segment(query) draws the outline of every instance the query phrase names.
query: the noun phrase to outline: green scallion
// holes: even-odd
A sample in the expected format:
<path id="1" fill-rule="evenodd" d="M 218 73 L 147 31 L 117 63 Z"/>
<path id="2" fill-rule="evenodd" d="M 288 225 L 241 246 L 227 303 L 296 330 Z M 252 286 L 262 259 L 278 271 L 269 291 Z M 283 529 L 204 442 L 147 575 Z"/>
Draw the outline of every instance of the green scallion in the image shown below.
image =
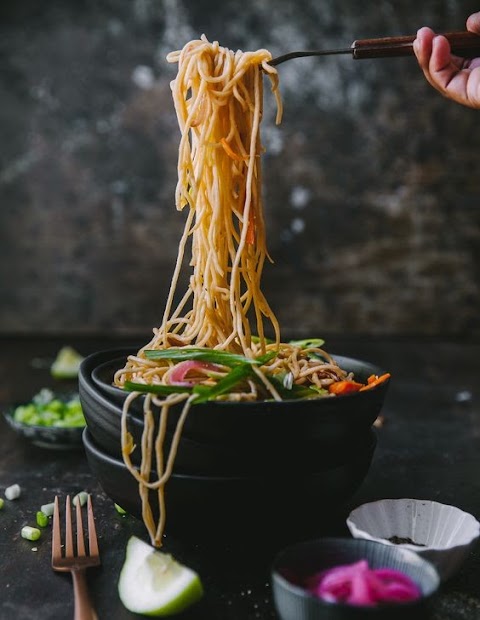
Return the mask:
<path id="1" fill-rule="evenodd" d="M 54 507 L 55 505 L 52 501 L 52 503 L 45 504 L 40 507 L 41 512 L 47 516 L 48 517 L 52 516 L 54 511 Z"/>
<path id="2" fill-rule="evenodd" d="M 192 347 L 178 348 L 172 347 L 172 348 L 157 350 L 145 350 L 145 356 L 149 359 L 155 360 L 164 359 L 175 361 L 179 361 L 196 360 L 219 364 L 231 367 L 240 364 L 259 364 L 257 360 L 245 357 L 244 355 L 232 353 L 227 351 L 211 349 L 199 347 Z"/>
<path id="3" fill-rule="evenodd" d="M 38 526 L 43 528 L 48 526 L 49 522 L 49 519 L 47 515 L 41 511 L 37 511 L 36 516 L 36 521 Z"/>
<path id="4" fill-rule="evenodd" d="M 84 491 L 82 491 L 75 495 L 72 501 L 73 505 L 76 506 L 78 502 L 79 504 L 80 502 L 80 506 L 84 506 L 87 501 L 88 497 L 88 493 Z"/>
<path id="5" fill-rule="evenodd" d="M 244 380 L 252 374 L 252 369 L 251 364 L 245 364 L 235 367 L 222 379 L 215 385 L 210 387 L 202 385 L 198 385 L 194 387 L 193 392 L 197 395 L 193 403 L 197 404 L 211 400 L 229 391 L 241 381 Z"/>
<path id="6" fill-rule="evenodd" d="M 22 538 L 32 541 L 35 541 L 39 539 L 41 535 L 41 531 L 37 528 L 29 526 L 24 526 L 21 531 L 21 534 Z"/>
<path id="7" fill-rule="evenodd" d="M 21 487 L 17 484 L 15 484 L 10 486 L 5 489 L 5 495 L 6 499 L 10 500 L 14 500 L 19 498 L 21 494 Z"/>
<path id="8" fill-rule="evenodd" d="M 289 341 L 289 344 L 299 347 L 303 349 L 308 348 L 317 348 L 322 347 L 325 343 L 324 339 L 314 338 L 298 340 L 293 340 Z"/>

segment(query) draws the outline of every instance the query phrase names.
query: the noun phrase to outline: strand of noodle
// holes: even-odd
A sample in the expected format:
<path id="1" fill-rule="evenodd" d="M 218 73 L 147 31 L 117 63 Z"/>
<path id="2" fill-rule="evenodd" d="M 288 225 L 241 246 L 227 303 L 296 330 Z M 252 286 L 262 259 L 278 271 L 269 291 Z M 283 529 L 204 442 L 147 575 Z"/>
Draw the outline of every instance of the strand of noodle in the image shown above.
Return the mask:
<path id="1" fill-rule="evenodd" d="M 163 447 L 164 445 L 170 405 L 164 402 L 160 402 L 157 398 L 153 401 L 161 408 L 159 426 L 155 443 L 155 451 L 157 470 L 157 480 L 162 479 L 164 472 L 164 460 Z M 157 491 L 159 509 L 159 518 L 154 538 L 154 545 L 160 545 L 165 525 L 166 518 L 165 485 L 160 485 Z"/>
<path id="2" fill-rule="evenodd" d="M 141 499 L 142 511 L 142 518 L 151 538 L 155 530 L 155 522 L 149 500 L 149 490 L 145 483 L 149 481 L 151 471 L 152 457 L 152 446 L 154 427 L 153 413 L 151 407 L 151 394 L 146 394 L 144 401 L 144 428 L 142 433 L 141 450 L 141 463 L 140 472 L 141 482 L 139 482 L 139 494 Z"/>
<path id="3" fill-rule="evenodd" d="M 133 392 L 126 397 L 122 410 L 121 429 L 122 455 L 125 464 L 130 473 L 134 473 L 139 485 L 139 491 L 142 507 L 142 518 L 151 538 L 154 531 L 154 522 L 152 512 L 148 500 L 148 490 L 144 486 L 144 480 L 142 475 L 138 473 L 136 469 L 131 462 L 130 453 L 133 448 L 131 444 L 131 437 L 127 427 L 127 413 L 131 403 L 140 393 Z M 142 444 L 144 435 L 150 431 L 148 422 L 144 426 L 144 431 L 142 435 Z M 142 470 L 144 454 L 142 445 Z"/>
<path id="4" fill-rule="evenodd" d="M 185 232 L 181 238 L 178 254 L 170 287 L 168 295 L 165 309 L 162 324 L 166 326 L 167 320 L 170 313 L 177 284 L 179 278 L 187 241 L 187 235 Z M 185 231 L 187 231 L 188 225 L 194 218 L 194 212 L 192 209 L 188 215 Z M 167 342 L 167 332 L 165 328 L 163 335 L 163 340 L 166 345 Z"/>

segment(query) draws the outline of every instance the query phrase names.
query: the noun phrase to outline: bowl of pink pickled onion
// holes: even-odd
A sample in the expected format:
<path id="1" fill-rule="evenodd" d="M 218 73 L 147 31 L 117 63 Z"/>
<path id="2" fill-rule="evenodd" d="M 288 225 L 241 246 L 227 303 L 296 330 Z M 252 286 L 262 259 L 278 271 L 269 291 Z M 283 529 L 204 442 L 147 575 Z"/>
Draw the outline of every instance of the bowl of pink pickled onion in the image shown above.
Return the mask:
<path id="1" fill-rule="evenodd" d="M 429 601 L 439 587 L 440 579 L 435 567 L 412 551 L 394 547 L 389 547 L 373 541 L 341 538 L 324 538 L 294 545 L 279 553 L 274 562 L 272 572 L 272 583 L 275 608 L 281 620 L 342 620 L 370 618 L 390 620 L 397 618 L 427 618 Z"/>

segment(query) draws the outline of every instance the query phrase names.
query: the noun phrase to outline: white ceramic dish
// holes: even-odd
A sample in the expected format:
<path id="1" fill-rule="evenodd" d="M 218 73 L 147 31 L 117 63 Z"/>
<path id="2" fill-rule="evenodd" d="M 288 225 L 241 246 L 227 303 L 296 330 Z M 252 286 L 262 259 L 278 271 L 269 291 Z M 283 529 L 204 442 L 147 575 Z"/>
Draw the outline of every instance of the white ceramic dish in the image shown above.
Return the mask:
<path id="1" fill-rule="evenodd" d="M 435 565 L 443 582 L 451 577 L 460 567 L 477 541 L 480 534 L 480 524 L 474 516 L 456 507 L 429 500 L 407 499 L 386 499 L 364 504 L 353 510 L 347 518 L 347 525 L 353 537 L 377 541 L 387 545 L 400 546 L 414 551 Z M 405 539 L 409 542 L 399 543 L 398 539 Z M 389 540 L 397 536 L 397 542 Z"/>

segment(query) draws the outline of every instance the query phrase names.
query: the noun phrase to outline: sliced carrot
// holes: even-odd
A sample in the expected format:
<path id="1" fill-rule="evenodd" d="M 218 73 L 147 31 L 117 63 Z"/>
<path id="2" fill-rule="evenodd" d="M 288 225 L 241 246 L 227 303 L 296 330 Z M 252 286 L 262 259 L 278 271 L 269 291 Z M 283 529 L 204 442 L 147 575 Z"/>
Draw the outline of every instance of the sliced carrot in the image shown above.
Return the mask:
<path id="1" fill-rule="evenodd" d="M 252 245 L 255 243 L 255 232 L 256 230 L 255 215 L 252 208 L 250 209 L 246 239 L 246 243 Z"/>
<path id="2" fill-rule="evenodd" d="M 384 373 L 383 375 L 379 376 L 375 375 L 371 375 L 367 380 L 367 384 L 362 387 L 361 387 L 360 391 L 362 391 L 370 389 L 375 387 L 389 379 L 392 375 L 389 373 Z"/>
<path id="3" fill-rule="evenodd" d="M 341 381 L 335 382 L 329 385 L 328 388 L 329 393 L 340 395 L 356 392 L 363 388 L 362 384 L 358 383 L 354 381 L 343 380 Z"/>
<path id="4" fill-rule="evenodd" d="M 226 138 L 221 138 L 220 142 L 226 153 L 233 159 L 237 161 L 244 161 L 248 159 L 247 157 L 242 157 L 235 153 L 225 139 Z"/>

